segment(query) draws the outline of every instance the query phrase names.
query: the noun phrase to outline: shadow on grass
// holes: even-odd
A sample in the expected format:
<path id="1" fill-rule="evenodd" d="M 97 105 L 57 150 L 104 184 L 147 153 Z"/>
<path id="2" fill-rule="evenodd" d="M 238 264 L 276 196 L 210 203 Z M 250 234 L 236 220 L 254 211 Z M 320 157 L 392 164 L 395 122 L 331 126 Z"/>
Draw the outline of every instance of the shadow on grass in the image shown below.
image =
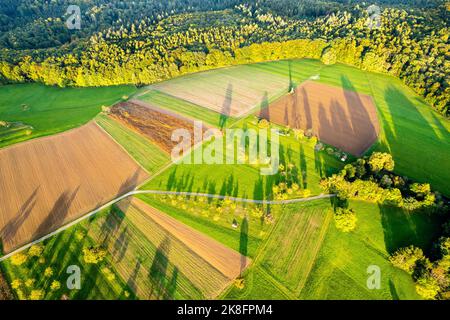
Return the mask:
<path id="1" fill-rule="evenodd" d="M 432 252 L 433 243 L 435 242 L 441 233 L 441 226 L 443 222 L 443 218 L 435 214 L 423 211 L 410 212 L 399 208 L 380 205 L 379 207 L 381 215 L 385 241 L 386 249 L 390 255 L 400 248 L 412 245 L 419 247 L 429 256 Z"/>

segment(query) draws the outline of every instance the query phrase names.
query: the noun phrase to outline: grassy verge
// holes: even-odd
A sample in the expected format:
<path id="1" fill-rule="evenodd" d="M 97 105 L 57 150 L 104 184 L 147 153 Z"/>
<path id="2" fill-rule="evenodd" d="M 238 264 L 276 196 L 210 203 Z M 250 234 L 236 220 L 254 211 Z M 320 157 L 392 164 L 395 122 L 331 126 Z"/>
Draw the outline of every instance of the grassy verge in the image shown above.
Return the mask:
<path id="1" fill-rule="evenodd" d="M 150 173 L 154 173 L 155 172 L 169 162 L 169 156 L 156 146 L 151 143 L 151 142 L 141 135 L 129 129 L 123 125 L 107 116 L 102 114 L 101 114 L 96 117 L 96 122 L 116 140 L 119 144 L 123 146 L 132 157 L 143 167 Z"/>

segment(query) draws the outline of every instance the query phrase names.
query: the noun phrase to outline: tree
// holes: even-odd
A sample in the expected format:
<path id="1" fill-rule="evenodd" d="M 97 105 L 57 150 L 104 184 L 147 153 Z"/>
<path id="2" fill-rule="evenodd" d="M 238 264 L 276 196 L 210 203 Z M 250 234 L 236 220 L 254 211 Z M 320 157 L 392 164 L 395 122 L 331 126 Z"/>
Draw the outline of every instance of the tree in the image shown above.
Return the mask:
<path id="1" fill-rule="evenodd" d="M 346 233 L 353 231 L 356 227 L 357 223 L 357 218 L 355 212 L 351 209 L 337 208 L 337 209 L 334 215 L 335 223 L 336 224 L 336 228 Z"/>
<path id="2" fill-rule="evenodd" d="M 27 260 L 27 255 L 26 255 L 22 253 L 17 253 L 11 257 L 11 263 L 16 266 L 20 266 L 26 262 Z"/>
<path id="3" fill-rule="evenodd" d="M 89 264 L 97 264 L 102 261 L 106 257 L 107 251 L 98 246 L 95 247 L 83 248 L 84 260 L 85 262 Z"/>
<path id="4" fill-rule="evenodd" d="M 393 171 L 395 166 L 395 164 L 391 155 L 387 153 L 375 152 L 370 157 L 368 163 L 372 171 L 373 172 L 377 173 L 383 170 L 389 171 Z"/>
<path id="5" fill-rule="evenodd" d="M 28 251 L 28 255 L 31 257 L 40 257 L 44 250 L 44 246 L 41 244 L 34 244 L 36 245 L 32 245 Z"/>
<path id="6" fill-rule="evenodd" d="M 58 281 L 54 280 L 51 284 L 50 288 L 52 291 L 56 291 L 60 289 L 61 287 L 61 283 Z"/>
<path id="7" fill-rule="evenodd" d="M 412 246 L 408 246 L 410 247 L 402 248 L 395 252 L 389 259 L 389 260 L 394 266 L 407 272 L 412 275 L 414 272 L 418 261 L 424 258 L 423 251 L 419 248 Z"/>
<path id="8" fill-rule="evenodd" d="M 440 287 L 438 286 L 437 281 L 432 277 L 430 276 L 429 276 L 418 279 L 416 285 L 416 289 L 417 293 L 425 299 L 432 300 L 436 299 L 436 297 L 440 291 Z"/>
<path id="9" fill-rule="evenodd" d="M 322 55 L 321 60 L 325 65 L 332 65 L 336 63 L 337 61 L 336 53 L 334 51 L 330 46 L 329 48 L 325 49 Z"/>
<path id="10" fill-rule="evenodd" d="M 39 289 L 36 289 L 31 291 L 29 299 L 32 300 L 42 300 L 44 297 L 44 291 Z"/>

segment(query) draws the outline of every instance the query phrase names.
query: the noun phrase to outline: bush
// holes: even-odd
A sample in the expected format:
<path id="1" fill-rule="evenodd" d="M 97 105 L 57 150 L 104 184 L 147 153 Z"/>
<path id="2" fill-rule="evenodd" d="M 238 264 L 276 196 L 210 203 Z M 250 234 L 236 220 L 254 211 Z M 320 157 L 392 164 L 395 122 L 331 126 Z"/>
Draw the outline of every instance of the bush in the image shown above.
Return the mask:
<path id="1" fill-rule="evenodd" d="M 31 246 L 28 251 L 28 255 L 31 257 L 40 257 L 44 250 L 44 246 L 41 244 L 36 244 L 32 246 Z"/>
<path id="2" fill-rule="evenodd" d="M 337 229 L 338 229 L 343 232 L 349 232 L 353 231 L 356 227 L 357 223 L 357 219 L 356 215 L 352 209 L 337 208 L 337 209 L 334 215 L 335 222 Z"/>
<path id="3" fill-rule="evenodd" d="M 88 248 L 84 248 L 83 251 L 84 257 L 84 261 L 88 264 L 97 264 L 102 261 L 105 257 L 107 253 L 105 250 L 99 247 L 92 247 Z"/>
<path id="4" fill-rule="evenodd" d="M 26 255 L 22 253 L 17 253 L 11 257 L 11 263 L 16 266 L 20 266 L 26 262 L 27 260 L 27 255 Z"/>
<path id="5" fill-rule="evenodd" d="M 56 291 L 60 289 L 61 287 L 61 283 L 58 281 L 54 280 L 51 284 L 50 288 L 52 291 Z"/>

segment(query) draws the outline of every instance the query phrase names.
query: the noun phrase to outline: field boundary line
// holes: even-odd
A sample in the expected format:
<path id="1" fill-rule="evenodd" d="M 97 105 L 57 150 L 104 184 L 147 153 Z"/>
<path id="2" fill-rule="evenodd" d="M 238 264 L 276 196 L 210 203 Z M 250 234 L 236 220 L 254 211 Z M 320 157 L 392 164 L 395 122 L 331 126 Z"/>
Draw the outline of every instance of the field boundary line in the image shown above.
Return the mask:
<path id="1" fill-rule="evenodd" d="M 102 131 L 119 146 L 125 153 L 141 167 L 150 177 L 152 173 L 147 170 L 138 160 L 127 151 L 129 150 L 126 150 L 124 146 L 123 146 L 108 132 L 107 132 L 105 128 L 103 128 L 94 118 L 94 123 L 98 126 L 101 131 Z M 115 121 L 114 118 L 113 121 Z"/>
<path id="2" fill-rule="evenodd" d="M 134 190 L 114 199 L 92 211 L 59 228 L 54 231 L 19 248 L 1 257 L 0 258 L 0 262 L 8 259 L 14 255 L 29 248 L 34 245 L 42 242 L 91 217 L 103 210 L 128 197 L 136 195 L 144 194 L 167 195 L 176 195 L 189 196 L 204 197 L 212 199 L 228 199 L 237 202 L 241 202 L 261 204 L 286 204 L 312 201 L 322 199 L 332 198 L 336 196 L 335 194 L 324 194 L 308 198 L 285 200 L 256 200 L 232 197 L 211 194 L 184 192 L 153 190 Z"/>

